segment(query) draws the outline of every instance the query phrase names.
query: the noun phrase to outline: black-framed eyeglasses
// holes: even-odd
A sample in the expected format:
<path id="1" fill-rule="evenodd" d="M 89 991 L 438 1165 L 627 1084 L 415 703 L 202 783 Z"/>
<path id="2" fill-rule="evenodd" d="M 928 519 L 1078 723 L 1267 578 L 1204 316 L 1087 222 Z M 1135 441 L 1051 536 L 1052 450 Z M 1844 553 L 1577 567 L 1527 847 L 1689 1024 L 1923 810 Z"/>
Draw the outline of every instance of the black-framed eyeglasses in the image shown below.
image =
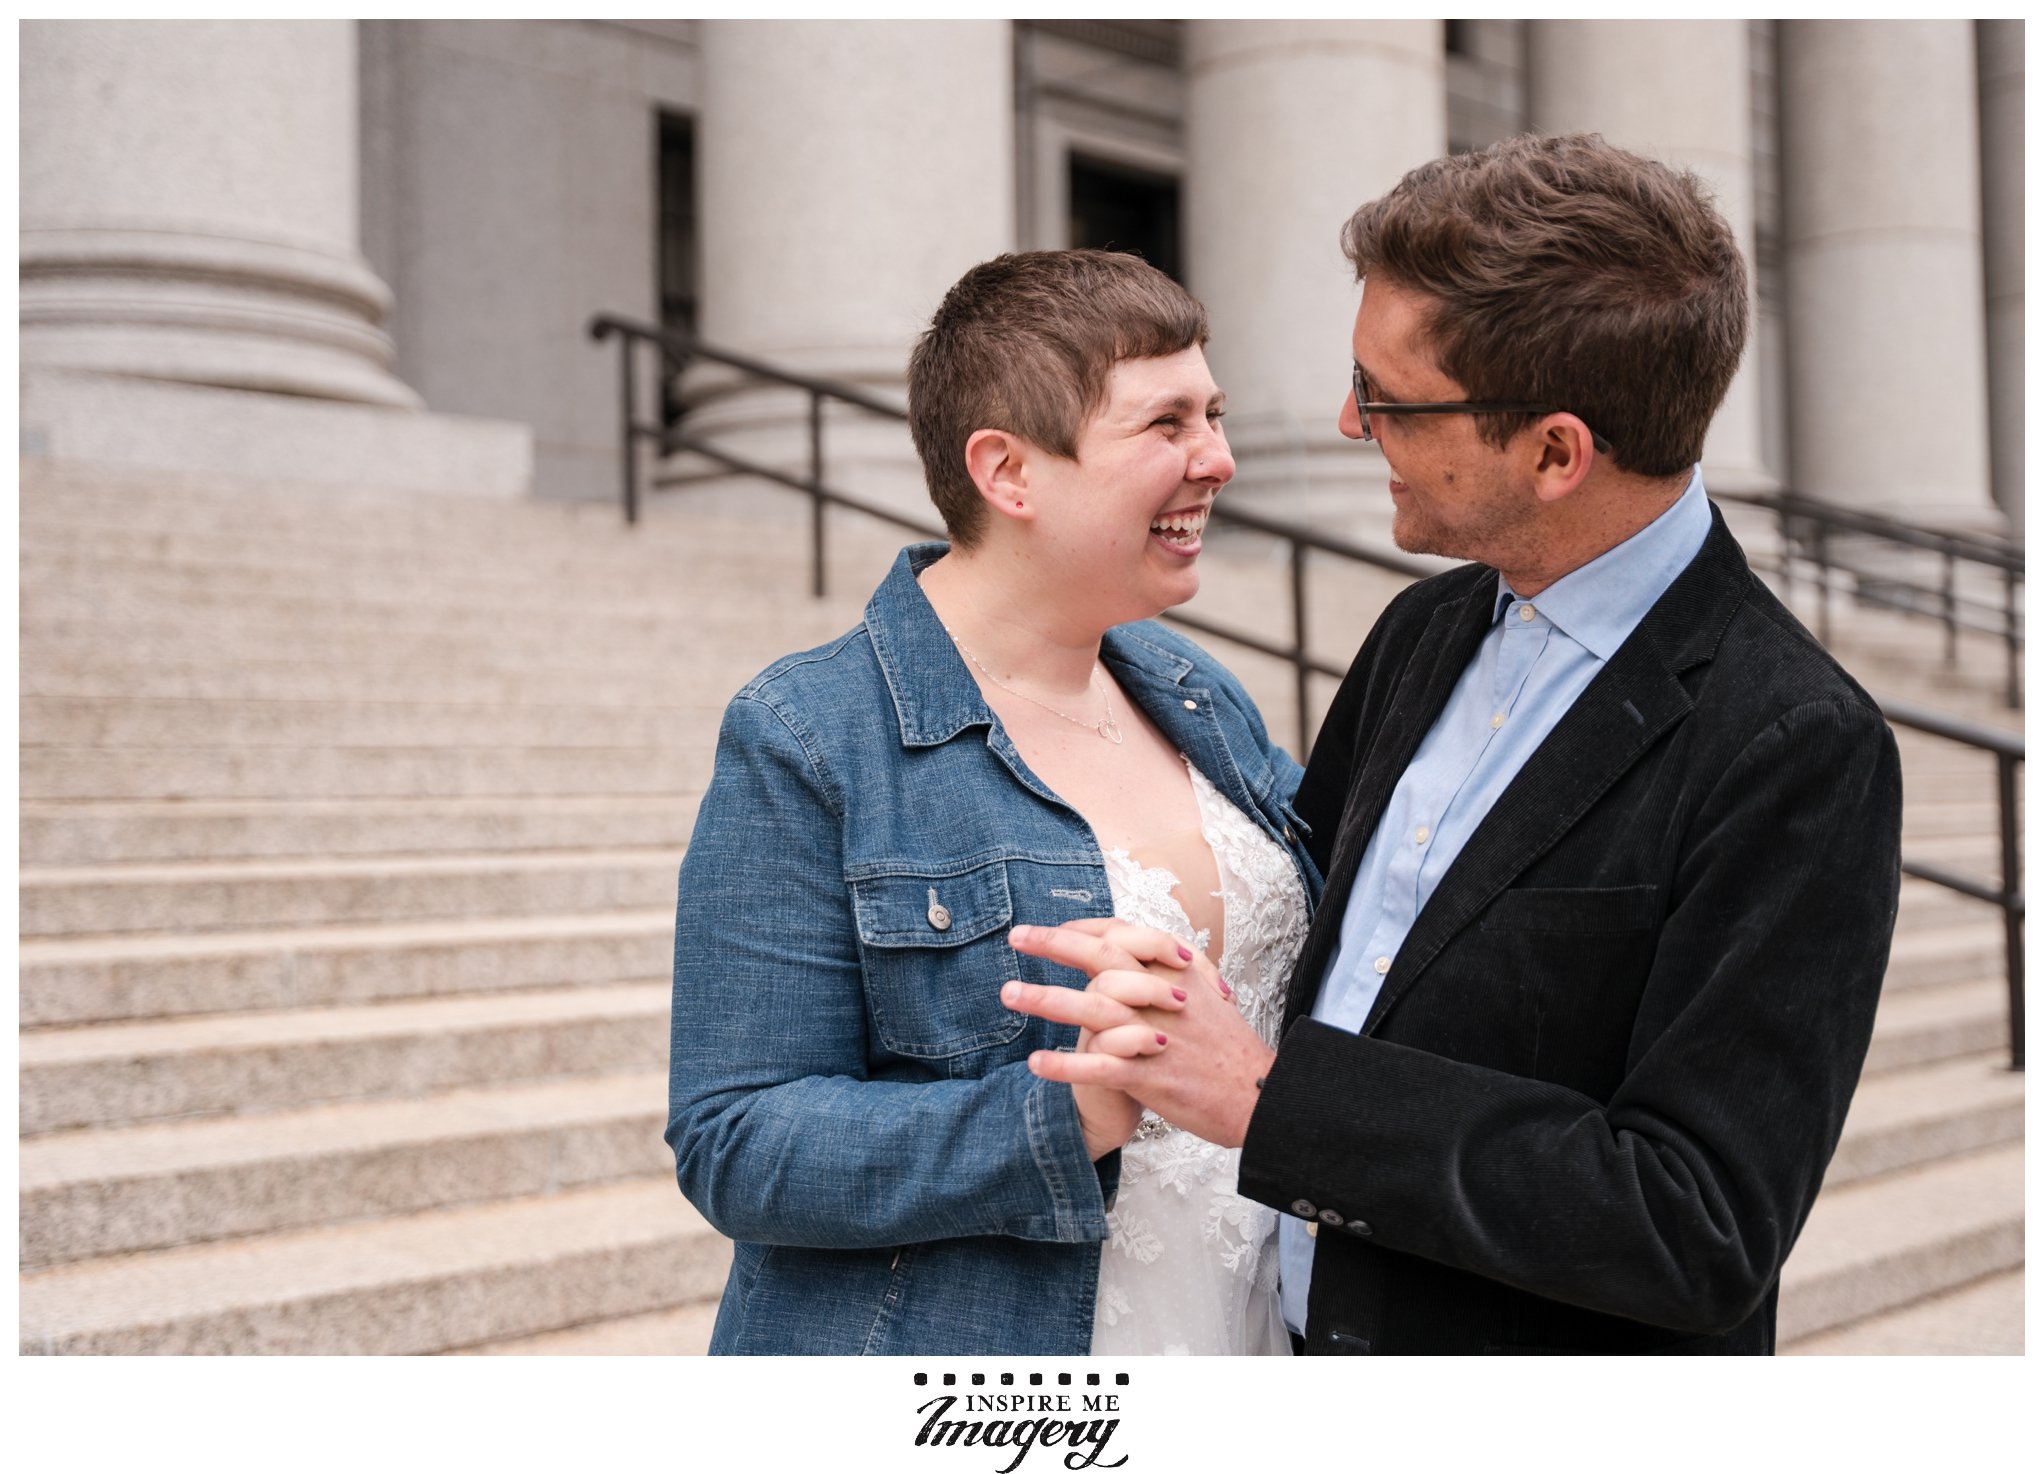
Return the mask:
<path id="1" fill-rule="evenodd" d="M 1514 413 L 1547 414 L 1564 412 L 1559 407 L 1526 402 L 1491 402 L 1469 401 L 1415 403 L 1366 401 L 1364 376 L 1360 365 L 1354 365 L 1352 378 L 1355 401 L 1364 442 L 1374 442 L 1376 438 L 1370 426 L 1370 415 Z M 1612 445 L 1595 431 L 1590 430 L 1592 445 L 1601 454 L 1612 454 Z"/>

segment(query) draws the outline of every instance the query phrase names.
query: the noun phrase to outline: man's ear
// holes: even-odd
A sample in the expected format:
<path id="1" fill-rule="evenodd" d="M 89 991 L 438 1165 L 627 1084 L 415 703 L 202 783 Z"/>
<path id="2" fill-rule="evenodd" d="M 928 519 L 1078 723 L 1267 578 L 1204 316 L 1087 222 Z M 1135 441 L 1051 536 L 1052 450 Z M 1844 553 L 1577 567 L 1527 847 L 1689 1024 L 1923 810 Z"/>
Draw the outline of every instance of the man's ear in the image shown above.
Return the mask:
<path id="1" fill-rule="evenodd" d="M 1555 413 L 1544 418 L 1527 430 L 1533 438 L 1531 453 L 1533 457 L 1532 475 L 1536 497 L 1545 502 L 1559 501 L 1574 492 L 1591 470 L 1595 453 L 1590 432 L 1586 424 L 1571 413 Z"/>
<path id="2" fill-rule="evenodd" d="M 1033 448 L 1019 436 L 1002 430 L 980 429 L 969 436 L 965 449 L 965 464 L 975 486 L 991 512 L 1020 521 L 1032 520 L 1035 509 L 1030 494 L 1030 462 Z"/>

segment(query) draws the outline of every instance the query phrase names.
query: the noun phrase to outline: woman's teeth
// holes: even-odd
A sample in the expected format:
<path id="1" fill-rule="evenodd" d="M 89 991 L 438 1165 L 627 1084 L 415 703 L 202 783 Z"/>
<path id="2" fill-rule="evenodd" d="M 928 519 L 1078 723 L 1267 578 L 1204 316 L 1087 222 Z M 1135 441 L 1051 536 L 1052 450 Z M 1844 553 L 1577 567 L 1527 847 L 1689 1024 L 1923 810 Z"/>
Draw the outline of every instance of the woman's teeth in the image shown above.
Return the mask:
<path id="1" fill-rule="evenodd" d="M 1168 542 L 1190 542 L 1198 539 L 1208 519 L 1207 508 L 1195 511 L 1173 514 L 1155 519 L 1150 525 L 1150 531 Z"/>

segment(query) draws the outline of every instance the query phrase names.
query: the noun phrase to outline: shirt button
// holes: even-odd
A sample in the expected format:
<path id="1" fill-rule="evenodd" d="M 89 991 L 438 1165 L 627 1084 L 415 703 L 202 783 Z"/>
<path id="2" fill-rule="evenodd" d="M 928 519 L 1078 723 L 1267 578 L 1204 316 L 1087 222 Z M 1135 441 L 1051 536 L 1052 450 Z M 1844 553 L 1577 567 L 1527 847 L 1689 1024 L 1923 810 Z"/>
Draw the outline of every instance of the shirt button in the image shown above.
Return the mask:
<path id="1" fill-rule="evenodd" d="M 1422 826 L 1416 831 L 1415 840 L 1417 844 L 1424 845 L 1427 841 L 1429 837 L 1429 828 Z"/>
<path id="2" fill-rule="evenodd" d="M 1295 837 L 1293 829 L 1289 826 L 1286 826 L 1283 832 L 1283 837 L 1286 843 L 1290 844 L 1295 842 Z"/>
<path id="3" fill-rule="evenodd" d="M 1501 728 L 1505 720 L 1505 714 L 1501 711 L 1494 713 L 1490 724 L 1493 730 Z"/>
<path id="4" fill-rule="evenodd" d="M 1373 965 L 1376 973 L 1380 975 L 1387 975 L 1392 962 L 1388 956 L 1380 956 Z"/>
<path id="5" fill-rule="evenodd" d="M 1531 622 L 1535 617 L 1536 611 L 1534 606 L 1528 604 L 1520 605 L 1519 616 L 1522 622 Z"/>
<path id="6" fill-rule="evenodd" d="M 1318 1222 L 1308 1222 L 1305 1226 L 1305 1232 L 1309 1238 L 1317 1238 Z"/>
<path id="7" fill-rule="evenodd" d="M 1184 708 L 1189 711 L 1195 711 L 1198 709 L 1196 700 L 1186 699 L 1183 703 Z"/>
<path id="8" fill-rule="evenodd" d="M 926 915 L 929 925 L 938 932 L 948 930 L 952 924 L 952 915 L 938 900 L 935 888 L 928 889 L 929 904 Z"/>

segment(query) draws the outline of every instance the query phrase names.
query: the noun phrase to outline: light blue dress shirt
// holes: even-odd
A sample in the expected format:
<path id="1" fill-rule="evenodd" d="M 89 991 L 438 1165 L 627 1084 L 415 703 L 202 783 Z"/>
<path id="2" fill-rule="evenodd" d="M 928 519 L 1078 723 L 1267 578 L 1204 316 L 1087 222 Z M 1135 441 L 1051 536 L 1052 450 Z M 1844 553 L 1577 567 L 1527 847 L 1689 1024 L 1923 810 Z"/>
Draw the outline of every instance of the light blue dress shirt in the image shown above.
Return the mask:
<path id="1" fill-rule="evenodd" d="M 1529 599 L 1519 599 L 1499 575 L 1493 624 L 1398 783 L 1366 849 L 1312 1013 L 1315 1021 L 1359 1033 L 1401 946 L 1436 887 L 1504 790 L 1650 609 L 1701 549 L 1712 520 L 1699 469 L 1677 501 L 1649 526 Z M 1284 1318 L 1295 1332 L 1304 1328 L 1314 1246 L 1303 1221 L 1286 1216 L 1280 1226 L 1281 1299 Z"/>

